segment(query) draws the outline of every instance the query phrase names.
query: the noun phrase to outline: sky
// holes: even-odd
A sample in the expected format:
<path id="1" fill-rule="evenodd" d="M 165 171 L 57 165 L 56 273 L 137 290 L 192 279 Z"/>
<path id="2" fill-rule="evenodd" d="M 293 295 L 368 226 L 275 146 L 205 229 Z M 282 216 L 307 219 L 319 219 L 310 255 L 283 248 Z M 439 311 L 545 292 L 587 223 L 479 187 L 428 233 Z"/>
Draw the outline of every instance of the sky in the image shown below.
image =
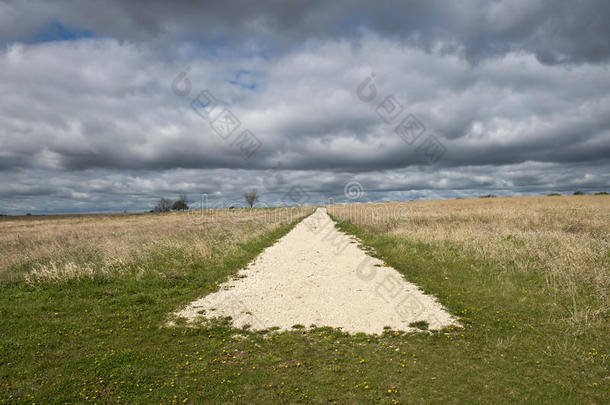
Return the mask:
<path id="1" fill-rule="evenodd" d="M 489 194 L 510 195 L 610 191 L 610 2 L 603 0 L 550 0 L 329 1 L 169 1 L 0 1 L 0 214 L 147 211 L 162 197 L 175 199 L 184 192 L 193 207 L 244 206 L 243 192 L 255 187 L 261 196 L 260 206 L 472 197 Z"/>

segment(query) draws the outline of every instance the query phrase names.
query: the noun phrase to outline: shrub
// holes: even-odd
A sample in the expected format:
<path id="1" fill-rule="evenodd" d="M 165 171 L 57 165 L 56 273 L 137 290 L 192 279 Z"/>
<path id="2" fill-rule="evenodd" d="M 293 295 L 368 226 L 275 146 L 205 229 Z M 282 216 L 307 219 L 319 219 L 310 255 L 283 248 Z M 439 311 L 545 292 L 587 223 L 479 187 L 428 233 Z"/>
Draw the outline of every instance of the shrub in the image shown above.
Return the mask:
<path id="1" fill-rule="evenodd" d="M 185 194 L 180 194 L 179 199 L 174 202 L 171 208 L 173 210 L 177 210 L 181 211 L 188 210 L 187 198 Z"/>

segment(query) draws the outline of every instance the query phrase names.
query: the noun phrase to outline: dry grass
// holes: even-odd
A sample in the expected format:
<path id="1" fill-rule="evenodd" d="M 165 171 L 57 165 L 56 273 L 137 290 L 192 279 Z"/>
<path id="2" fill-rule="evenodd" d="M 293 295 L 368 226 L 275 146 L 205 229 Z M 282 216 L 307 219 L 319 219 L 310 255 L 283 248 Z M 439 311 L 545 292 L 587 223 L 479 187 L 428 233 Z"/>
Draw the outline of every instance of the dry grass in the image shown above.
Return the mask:
<path id="1" fill-rule="evenodd" d="M 569 294 L 573 300 L 572 321 L 586 321 L 590 317 L 603 317 L 609 310 L 610 268 L 610 199 L 606 196 L 579 196 L 545 197 L 526 197 L 425 201 L 419 202 L 330 206 L 329 210 L 336 218 L 364 226 L 371 233 L 396 235 L 411 241 L 431 244 L 438 248 L 439 254 L 455 254 L 490 261 L 506 272 L 543 272 L 549 292 Z M 594 296 L 596 304 L 582 300 L 583 296 Z"/>
<path id="2" fill-rule="evenodd" d="M 131 271 L 141 275 L 151 271 L 155 262 L 164 261 L 164 268 L 171 262 L 178 268 L 190 261 L 208 259 L 217 254 L 230 255 L 238 245 L 279 227 L 282 223 L 291 222 L 312 210 L 307 208 L 291 209 L 247 209 L 200 211 L 188 213 L 105 215 L 76 215 L 3 218 L 0 223 L 0 281 L 24 277 L 30 283 L 38 281 L 58 281 L 102 275 L 106 276 Z M 172 272 L 178 269 L 164 269 Z"/>

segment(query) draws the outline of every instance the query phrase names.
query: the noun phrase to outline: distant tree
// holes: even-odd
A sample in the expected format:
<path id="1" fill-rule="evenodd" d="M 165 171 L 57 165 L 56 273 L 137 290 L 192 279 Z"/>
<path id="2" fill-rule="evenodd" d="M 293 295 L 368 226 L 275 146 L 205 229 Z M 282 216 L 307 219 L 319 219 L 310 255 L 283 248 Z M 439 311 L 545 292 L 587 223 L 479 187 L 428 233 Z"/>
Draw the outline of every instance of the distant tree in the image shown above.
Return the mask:
<path id="1" fill-rule="evenodd" d="M 609 193 L 604 191 L 602 192 L 596 192 L 595 195 L 608 195 Z"/>
<path id="2" fill-rule="evenodd" d="M 244 197 L 248 205 L 249 205 L 251 209 L 255 203 L 259 201 L 259 195 L 256 189 L 252 189 L 244 193 Z"/>
<path id="3" fill-rule="evenodd" d="M 584 195 L 585 193 L 581 191 L 576 191 L 572 194 L 575 195 Z"/>
<path id="4" fill-rule="evenodd" d="M 185 194 L 181 194 L 178 200 L 174 202 L 171 208 L 174 210 L 184 211 L 189 209 L 187 202 L 187 197 Z"/>
<path id="5" fill-rule="evenodd" d="M 481 196 L 478 198 L 496 198 L 496 195 L 492 194 L 489 194 Z"/>
<path id="6" fill-rule="evenodd" d="M 160 199 L 154 209 L 155 212 L 169 212 L 172 206 L 172 202 L 170 199 L 164 198 L 160 198 Z"/>
<path id="7" fill-rule="evenodd" d="M 548 196 L 561 196 L 561 194 L 557 193 L 552 193 L 548 194 Z"/>

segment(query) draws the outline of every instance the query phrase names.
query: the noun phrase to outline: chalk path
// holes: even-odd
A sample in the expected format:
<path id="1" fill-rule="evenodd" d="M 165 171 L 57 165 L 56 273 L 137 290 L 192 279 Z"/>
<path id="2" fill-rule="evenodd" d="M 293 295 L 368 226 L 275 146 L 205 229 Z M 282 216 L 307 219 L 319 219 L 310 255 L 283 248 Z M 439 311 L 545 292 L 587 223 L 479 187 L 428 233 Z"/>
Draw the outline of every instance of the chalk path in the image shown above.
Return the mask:
<path id="1" fill-rule="evenodd" d="M 282 330 L 287 330 L 298 324 L 307 327 L 311 325 L 337 327 L 353 333 L 381 334 L 386 326 L 394 330 L 411 331 L 416 330 L 409 324 L 419 321 L 427 321 L 430 329 L 437 329 L 451 325 L 457 325 L 457 321 L 431 296 L 423 294 L 416 285 L 407 282 L 401 274 L 381 261 L 366 254 L 352 237 L 337 230 L 333 221 L 323 208 L 319 208 L 273 245 L 265 250 L 234 278 L 220 285 L 219 290 L 195 301 L 174 314 L 191 322 L 202 316 L 209 318 L 230 316 L 235 327 L 247 325 L 256 330 L 278 327 Z"/>

